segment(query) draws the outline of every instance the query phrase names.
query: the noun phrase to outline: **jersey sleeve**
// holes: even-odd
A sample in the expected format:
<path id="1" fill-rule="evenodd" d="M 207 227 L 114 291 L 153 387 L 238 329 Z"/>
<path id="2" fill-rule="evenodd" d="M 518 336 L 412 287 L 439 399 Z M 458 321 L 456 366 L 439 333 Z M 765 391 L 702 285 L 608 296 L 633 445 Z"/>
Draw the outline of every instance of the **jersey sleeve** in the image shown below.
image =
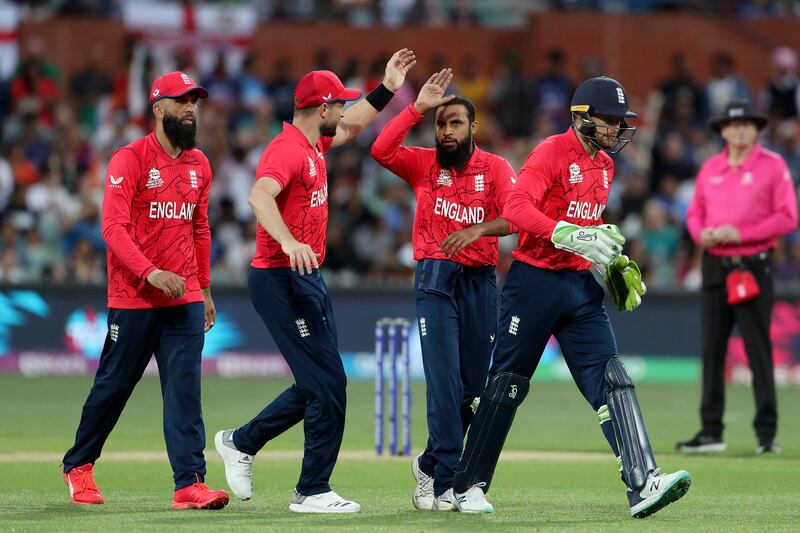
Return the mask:
<path id="1" fill-rule="evenodd" d="M 424 117 L 416 111 L 412 103 L 386 125 L 374 142 L 371 149 L 371 155 L 379 164 L 413 186 L 415 181 L 420 176 L 419 167 L 420 159 L 417 154 L 418 148 L 402 146 L 403 141 L 411 128 Z"/>
<path id="2" fill-rule="evenodd" d="M 787 234 L 795 230 L 798 222 L 797 205 L 797 197 L 791 173 L 785 161 L 781 158 L 771 175 L 771 193 L 772 213 L 754 224 L 737 228 L 739 230 L 742 241 L 746 243 L 771 239 Z"/>
<path id="3" fill-rule="evenodd" d="M 138 158 L 131 148 L 123 148 L 116 152 L 109 163 L 105 185 L 102 216 L 102 234 L 105 242 L 109 249 L 120 261 L 124 265 L 139 278 L 145 279 L 156 267 L 142 252 L 134 243 L 130 236 L 129 230 L 132 224 L 131 217 L 131 208 L 136 189 L 137 180 L 141 173 L 141 166 Z"/>
<path id="4" fill-rule="evenodd" d="M 283 189 L 287 187 L 294 176 L 299 175 L 302 169 L 303 162 L 303 155 L 299 150 L 294 147 L 284 143 L 274 143 L 269 145 L 262 155 L 257 166 L 256 179 L 267 177 L 271 178 L 277 182 Z"/>
<path id="5" fill-rule="evenodd" d="M 500 159 L 496 165 L 495 171 L 496 179 L 496 186 L 495 205 L 497 213 L 503 214 L 505 206 L 512 191 L 517 178 L 515 172 L 509 163 L 504 159 Z M 520 229 L 509 220 L 509 234 L 517 233 Z"/>
<path id="6" fill-rule="evenodd" d="M 540 145 L 530 154 L 520 172 L 516 183 L 508 195 L 503 211 L 503 216 L 520 230 L 528 232 L 535 236 L 543 238 L 550 238 L 557 222 L 544 214 L 538 207 L 551 185 L 553 177 L 553 162 L 556 155 L 554 147 L 551 143 L 545 143 Z"/>
<path id="7" fill-rule="evenodd" d="M 197 208 L 194 215 L 193 226 L 193 239 L 198 272 L 198 280 L 201 290 L 210 287 L 210 267 L 211 237 L 208 218 L 209 191 L 212 178 L 212 172 L 209 161 L 204 158 L 205 174 L 207 176 L 206 183 L 200 194 Z"/>

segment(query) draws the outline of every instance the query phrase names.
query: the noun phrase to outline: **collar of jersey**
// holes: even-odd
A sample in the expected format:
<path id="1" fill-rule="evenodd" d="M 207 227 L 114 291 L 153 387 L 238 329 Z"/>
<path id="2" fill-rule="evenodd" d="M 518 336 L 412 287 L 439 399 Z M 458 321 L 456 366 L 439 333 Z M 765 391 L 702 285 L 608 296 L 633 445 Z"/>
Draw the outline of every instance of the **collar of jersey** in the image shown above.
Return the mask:
<path id="1" fill-rule="evenodd" d="M 570 127 L 564 134 L 569 141 L 570 145 L 579 151 L 591 160 L 590 156 L 578 138 L 576 133 L 573 127 Z M 603 158 L 604 163 L 611 160 L 611 156 L 603 150 L 598 149 L 597 153 L 594 160 L 595 160 L 599 157 Z"/>
<path id="2" fill-rule="evenodd" d="M 283 131 L 295 141 L 309 148 L 316 150 L 316 147 L 312 146 L 308 139 L 299 128 L 288 122 L 283 122 Z"/>
<path id="3" fill-rule="evenodd" d="M 162 157 L 171 162 L 176 162 L 183 158 L 187 151 L 188 150 L 181 150 L 181 151 L 176 158 L 172 158 L 164 149 L 158 140 L 154 131 L 148 136 L 150 141 L 154 147 L 156 152 Z"/>
<path id="4" fill-rule="evenodd" d="M 762 152 L 762 147 L 760 143 L 756 142 L 751 152 L 739 167 L 736 168 L 732 167 L 728 161 L 728 153 L 729 151 L 727 146 L 722 150 L 723 160 L 723 168 L 726 170 L 743 170 L 751 168 L 756 160 Z"/>

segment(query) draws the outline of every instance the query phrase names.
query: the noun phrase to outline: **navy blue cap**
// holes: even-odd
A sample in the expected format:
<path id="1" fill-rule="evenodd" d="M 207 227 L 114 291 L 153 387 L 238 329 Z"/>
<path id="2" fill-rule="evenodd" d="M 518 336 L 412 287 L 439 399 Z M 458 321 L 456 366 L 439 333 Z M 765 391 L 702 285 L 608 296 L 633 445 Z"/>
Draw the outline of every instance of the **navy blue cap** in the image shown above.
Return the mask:
<path id="1" fill-rule="evenodd" d="M 628 107 L 628 95 L 620 83 L 614 79 L 603 76 L 589 79 L 580 84 L 577 88 L 572 98 L 570 110 L 574 112 L 585 112 L 591 115 L 600 115 L 618 118 L 638 118 L 637 114 L 630 111 Z"/>

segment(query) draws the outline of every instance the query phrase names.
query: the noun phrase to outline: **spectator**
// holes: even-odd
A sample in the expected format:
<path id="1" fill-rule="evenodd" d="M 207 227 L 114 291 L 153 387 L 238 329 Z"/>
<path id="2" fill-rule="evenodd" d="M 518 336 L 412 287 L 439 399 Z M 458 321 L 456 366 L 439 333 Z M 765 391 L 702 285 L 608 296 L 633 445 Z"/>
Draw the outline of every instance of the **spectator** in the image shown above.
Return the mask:
<path id="1" fill-rule="evenodd" d="M 570 100 L 574 91 L 574 86 L 565 73 L 565 57 L 562 49 L 553 49 L 548 51 L 546 59 L 547 66 L 545 72 L 535 80 L 535 93 L 537 100 L 537 113 L 542 114 L 550 120 L 555 131 L 562 132 L 568 128 L 571 122 L 570 116 L 568 112 Z"/>
<path id="2" fill-rule="evenodd" d="M 513 53 L 507 55 L 501 63 L 499 74 L 496 78 L 491 90 L 491 101 L 499 122 L 506 135 L 514 137 L 528 137 L 532 132 L 534 117 L 533 111 L 536 101 L 534 82 L 524 76 L 520 57 Z"/>
<path id="3" fill-rule="evenodd" d="M 672 72 L 670 76 L 661 82 L 659 90 L 664 100 L 661 115 L 661 127 L 674 127 L 681 117 L 689 117 L 693 122 L 694 127 L 705 123 L 707 119 L 707 112 L 704 91 L 696 81 L 691 71 L 689 59 L 683 52 L 675 52 L 671 59 Z"/>
<path id="4" fill-rule="evenodd" d="M 747 84 L 742 77 L 737 74 L 734 59 L 728 52 L 718 51 L 711 57 L 711 67 L 712 77 L 707 86 L 706 91 L 710 114 L 719 115 L 731 100 L 752 100 L 751 94 Z"/>
<path id="5" fill-rule="evenodd" d="M 663 204 L 659 200 L 651 199 L 644 206 L 641 239 L 650 269 L 649 286 L 656 287 L 667 287 L 674 286 L 676 276 L 675 261 L 680 239 L 680 235 Z"/>
<path id="6" fill-rule="evenodd" d="M 102 97 L 111 93 L 113 86 L 113 80 L 101 65 L 102 51 L 99 45 L 95 45 L 88 53 L 84 67 L 73 75 L 70 82 L 70 91 L 81 125 L 89 131 L 96 129 L 99 123 L 98 106 Z"/>
<path id="7" fill-rule="evenodd" d="M 769 115 L 774 119 L 779 121 L 796 119 L 799 115 L 800 105 L 800 81 L 797 76 L 798 56 L 794 50 L 788 47 L 779 47 L 774 50 L 771 58 L 772 66 L 772 75 L 765 89 L 765 107 Z"/>

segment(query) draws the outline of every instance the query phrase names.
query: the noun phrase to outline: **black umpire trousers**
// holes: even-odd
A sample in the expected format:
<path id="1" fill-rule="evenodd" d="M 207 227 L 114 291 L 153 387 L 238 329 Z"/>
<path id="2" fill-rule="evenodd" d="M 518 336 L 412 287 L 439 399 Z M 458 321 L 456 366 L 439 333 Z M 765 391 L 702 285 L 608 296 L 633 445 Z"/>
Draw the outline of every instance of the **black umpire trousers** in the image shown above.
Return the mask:
<path id="1" fill-rule="evenodd" d="M 703 341 L 703 385 L 701 409 L 702 432 L 721 438 L 724 426 L 722 421 L 725 399 L 724 369 L 728 343 L 734 324 L 738 325 L 744 341 L 748 361 L 752 372 L 756 409 L 754 427 L 760 444 L 771 443 L 775 436 L 777 424 L 777 412 L 772 347 L 770 336 L 771 314 L 774 302 L 774 296 L 771 254 L 764 253 L 740 259 L 743 264 L 754 276 L 760 288 L 760 294 L 755 298 L 743 303 L 732 305 L 727 303 L 726 276 L 734 267 L 729 259 L 724 259 L 705 252 L 702 265 L 703 278 L 702 301 Z"/>

